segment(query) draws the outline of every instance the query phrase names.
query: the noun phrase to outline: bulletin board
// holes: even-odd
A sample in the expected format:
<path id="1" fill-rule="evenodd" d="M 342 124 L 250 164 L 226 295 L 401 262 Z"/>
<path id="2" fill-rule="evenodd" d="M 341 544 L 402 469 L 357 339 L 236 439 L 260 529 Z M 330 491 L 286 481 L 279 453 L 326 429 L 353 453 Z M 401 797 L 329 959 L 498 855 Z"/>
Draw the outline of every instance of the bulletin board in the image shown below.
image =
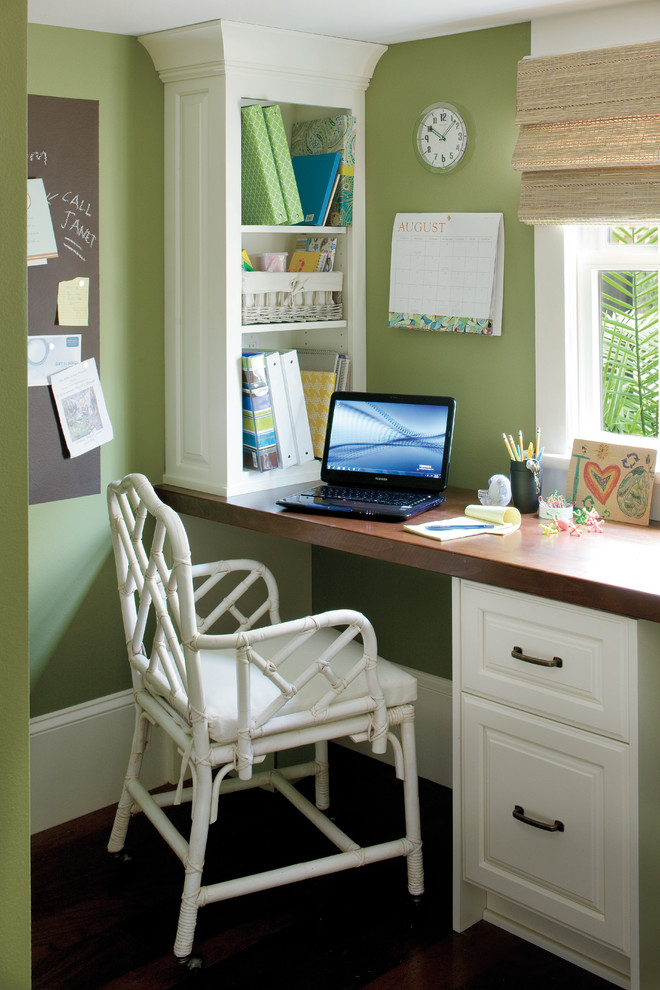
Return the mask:
<path id="1" fill-rule="evenodd" d="M 98 204 L 99 200 L 98 101 L 28 95 L 28 178 L 43 179 L 48 200 L 58 256 L 48 258 L 46 263 L 28 265 L 28 338 L 80 335 L 82 361 L 93 358 L 99 368 L 99 237 Z M 29 410 L 29 500 L 31 504 L 79 497 L 100 492 L 100 451 L 98 447 L 76 457 L 69 456 L 50 387 L 41 383 L 28 388 Z M 59 320 L 58 295 L 62 283 L 88 279 L 87 311 L 84 323 L 73 326 Z"/>

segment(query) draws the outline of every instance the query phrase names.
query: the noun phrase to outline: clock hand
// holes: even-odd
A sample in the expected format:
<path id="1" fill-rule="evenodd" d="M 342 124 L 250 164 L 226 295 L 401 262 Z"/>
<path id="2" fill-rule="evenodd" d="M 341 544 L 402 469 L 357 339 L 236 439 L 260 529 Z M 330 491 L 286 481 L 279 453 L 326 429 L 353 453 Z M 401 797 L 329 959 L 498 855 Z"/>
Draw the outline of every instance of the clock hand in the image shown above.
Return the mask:
<path id="1" fill-rule="evenodd" d="M 446 140 L 445 136 L 444 134 L 440 134 L 433 126 L 429 125 L 427 128 L 428 131 L 433 133 L 439 138 L 442 140 Z"/>
<path id="2" fill-rule="evenodd" d="M 446 136 L 449 130 L 453 127 L 456 122 L 457 121 L 453 120 L 452 121 L 446 129 L 441 136 L 443 140 L 446 140 Z"/>

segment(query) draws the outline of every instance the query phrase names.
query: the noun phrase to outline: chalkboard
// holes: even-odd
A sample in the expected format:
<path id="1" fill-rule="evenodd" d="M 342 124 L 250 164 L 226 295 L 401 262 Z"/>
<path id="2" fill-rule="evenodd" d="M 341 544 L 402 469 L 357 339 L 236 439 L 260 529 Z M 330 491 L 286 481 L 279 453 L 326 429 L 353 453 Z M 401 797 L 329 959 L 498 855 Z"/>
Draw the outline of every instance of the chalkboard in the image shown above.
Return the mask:
<path id="1" fill-rule="evenodd" d="M 48 198 L 58 253 L 45 264 L 28 266 L 28 336 L 81 333 L 81 360 L 94 358 L 99 369 L 99 256 L 98 101 L 28 95 L 28 178 L 42 178 Z M 29 500 L 31 504 L 72 498 L 100 492 L 100 449 L 96 448 L 77 457 L 69 457 L 49 385 L 29 387 Z M 89 278 L 88 326 L 66 327 L 58 324 L 58 284 L 78 277 Z"/>

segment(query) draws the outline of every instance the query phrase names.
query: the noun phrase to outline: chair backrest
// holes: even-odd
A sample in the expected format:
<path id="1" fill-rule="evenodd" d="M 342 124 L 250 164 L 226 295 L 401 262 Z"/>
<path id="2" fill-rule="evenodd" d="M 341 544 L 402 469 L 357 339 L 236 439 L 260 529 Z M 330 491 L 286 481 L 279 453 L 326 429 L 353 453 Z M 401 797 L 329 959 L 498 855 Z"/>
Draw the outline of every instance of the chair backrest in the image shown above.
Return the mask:
<path id="1" fill-rule="evenodd" d="M 145 691 L 170 707 L 168 716 L 191 727 L 199 751 L 206 754 L 210 739 L 234 747 L 237 772 L 244 779 L 251 773 L 254 740 L 275 733 L 283 745 L 285 733 L 314 732 L 330 718 L 344 720 L 356 733 L 366 727 L 363 716 L 373 717 L 372 744 L 375 752 L 384 752 L 387 723 L 383 693 L 376 674 L 377 644 L 372 624 L 359 612 L 341 609 L 281 622 L 275 578 L 262 563 L 245 559 L 192 565 L 187 533 L 177 513 L 161 501 L 146 477 L 133 473 L 108 486 L 108 504 L 127 650 L 136 692 Z M 206 677 L 210 700 L 208 707 L 203 687 Z M 346 720 L 361 718 L 359 725 Z"/>
<path id="2" fill-rule="evenodd" d="M 277 587 L 268 569 L 254 561 L 240 560 L 192 566 L 188 537 L 178 514 L 160 500 L 147 478 L 139 474 L 132 474 L 108 486 L 107 497 L 123 622 L 129 659 L 136 689 L 142 687 L 165 698 L 183 718 L 188 719 L 190 706 L 199 713 L 204 711 L 203 688 L 196 650 L 185 649 L 198 634 L 222 625 L 223 619 L 230 620 L 232 633 L 251 628 L 263 620 L 279 622 Z M 199 616 L 195 607 L 204 598 L 206 613 Z M 255 596 L 253 586 L 261 580 L 266 588 Z"/>

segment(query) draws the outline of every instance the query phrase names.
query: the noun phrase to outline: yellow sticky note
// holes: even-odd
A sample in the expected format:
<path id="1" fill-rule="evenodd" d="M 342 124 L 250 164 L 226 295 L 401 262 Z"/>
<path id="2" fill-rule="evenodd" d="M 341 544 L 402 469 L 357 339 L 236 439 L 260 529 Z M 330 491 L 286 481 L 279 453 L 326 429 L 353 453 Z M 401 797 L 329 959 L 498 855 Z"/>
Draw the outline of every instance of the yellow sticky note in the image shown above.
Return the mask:
<path id="1" fill-rule="evenodd" d="M 63 326 L 88 326 L 89 282 L 89 277 L 77 277 L 68 281 L 59 281 L 57 302 L 58 312 L 58 325 Z"/>

